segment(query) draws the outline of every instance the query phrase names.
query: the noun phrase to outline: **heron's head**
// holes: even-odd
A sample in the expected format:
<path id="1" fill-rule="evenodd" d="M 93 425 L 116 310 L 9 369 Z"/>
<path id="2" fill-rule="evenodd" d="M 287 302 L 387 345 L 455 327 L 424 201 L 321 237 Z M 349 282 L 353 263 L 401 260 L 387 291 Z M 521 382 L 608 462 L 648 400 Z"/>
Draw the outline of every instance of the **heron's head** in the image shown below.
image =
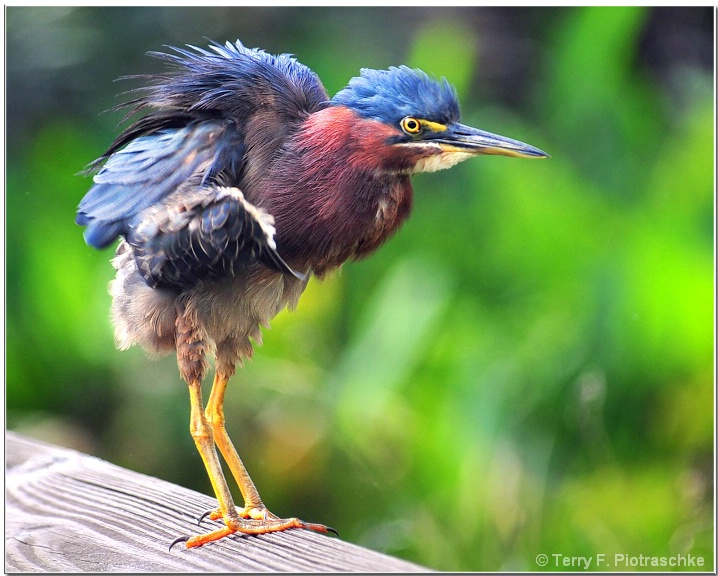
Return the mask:
<path id="1" fill-rule="evenodd" d="M 376 144 L 381 150 L 366 150 L 367 162 L 376 161 L 379 157 L 384 163 L 392 164 L 394 160 L 402 172 L 425 172 L 448 168 L 472 156 L 487 155 L 498 155 L 529 158 L 540 158 L 549 156 L 539 149 L 525 143 L 468 126 L 460 123 L 460 111 L 456 92 L 446 79 L 436 80 L 420 70 L 401 66 L 382 70 L 363 69 L 358 77 L 352 78 L 348 85 L 332 98 L 329 108 L 342 108 L 353 113 L 355 121 L 341 125 L 347 130 L 354 130 Z M 332 129 L 340 129 L 338 124 Z"/>

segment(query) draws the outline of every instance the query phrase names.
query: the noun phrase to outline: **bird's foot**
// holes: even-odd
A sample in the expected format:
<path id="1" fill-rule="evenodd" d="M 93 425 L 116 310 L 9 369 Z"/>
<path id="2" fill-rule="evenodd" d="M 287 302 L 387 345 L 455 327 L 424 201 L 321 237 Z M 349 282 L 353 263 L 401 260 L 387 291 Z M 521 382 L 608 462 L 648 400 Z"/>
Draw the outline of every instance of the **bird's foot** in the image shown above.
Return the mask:
<path id="1" fill-rule="evenodd" d="M 242 508 L 236 507 L 235 509 L 239 517 L 243 519 L 262 520 L 280 520 L 277 516 L 268 511 L 265 507 L 249 506 Z M 211 520 L 221 520 L 223 517 L 221 510 L 219 508 L 203 513 L 198 520 L 198 524 L 201 524 L 203 520 L 208 518 Z"/>
<path id="2" fill-rule="evenodd" d="M 170 550 L 176 544 L 184 542 L 187 548 L 194 548 L 220 539 L 235 533 L 254 535 L 283 531 L 294 528 L 305 529 L 325 534 L 330 533 L 338 535 L 337 531 L 324 525 L 305 522 L 296 518 L 282 519 L 271 513 L 266 508 L 248 507 L 244 508 L 236 508 L 236 517 L 234 513 L 225 519 L 220 510 L 214 510 L 204 514 L 200 517 L 199 522 L 208 517 L 212 520 L 224 519 L 225 527 L 201 535 L 190 537 L 181 537 L 175 540 L 170 546 Z"/>

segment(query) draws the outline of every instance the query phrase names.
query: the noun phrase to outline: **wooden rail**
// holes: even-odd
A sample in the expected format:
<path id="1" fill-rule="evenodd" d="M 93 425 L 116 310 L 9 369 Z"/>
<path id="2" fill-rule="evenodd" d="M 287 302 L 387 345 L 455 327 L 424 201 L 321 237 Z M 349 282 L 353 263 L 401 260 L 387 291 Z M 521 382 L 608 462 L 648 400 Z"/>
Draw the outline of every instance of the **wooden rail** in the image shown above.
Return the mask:
<path id="1" fill-rule="evenodd" d="M 329 537 L 302 530 L 256 536 L 233 536 L 197 549 L 187 550 L 180 545 L 168 552 L 168 545 L 176 536 L 199 533 L 195 518 L 213 507 L 214 501 L 209 497 L 161 480 L 124 469 L 79 452 L 35 441 L 8 431 L 6 435 L 5 572 L 51 571 L 56 572 L 237 572 L 241 571 L 342 572 L 419 572 L 427 569 Z"/>

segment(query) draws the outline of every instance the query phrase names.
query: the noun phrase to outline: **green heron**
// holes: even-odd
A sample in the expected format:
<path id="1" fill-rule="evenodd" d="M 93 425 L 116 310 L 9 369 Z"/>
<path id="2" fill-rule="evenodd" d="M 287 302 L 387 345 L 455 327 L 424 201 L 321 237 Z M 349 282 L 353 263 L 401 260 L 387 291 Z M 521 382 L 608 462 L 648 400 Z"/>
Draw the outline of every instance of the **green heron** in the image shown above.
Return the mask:
<path id="1" fill-rule="evenodd" d="M 162 75 L 141 77 L 149 81 L 127 104 L 129 114 L 142 113 L 91 166 L 94 184 L 79 205 L 76 222 L 86 227 L 83 237 L 90 246 L 103 249 L 120 237 L 113 265 L 117 272 L 110 288 L 116 343 L 121 350 L 137 343 L 152 356 L 175 351 L 180 374 L 190 391 L 190 431 L 207 470 L 219 505 L 209 516 L 224 521 L 225 527 L 202 535 L 176 539 L 190 549 L 235 533 L 256 534 L 300 528 L 326 533 L 332 529 L 293 518 L 283 520 L 268 511 L 225 430 L 223 398 L 236 366 L 253 355 L 252 341 L 261 342 L 261 330 L 281 309 L 295 307 L 312 274 L 320 278 L 349 260 L 367 257 L 396 232 L 412 210 L 412 174 L 448 168 L 475 155 L 496 155 L 536 158 L 548 156 L 536 147 L 461 124 L 456 90 L 444 79 L 436 80 L 419 70 L 401 66 L 382 71 L 365 69 L 331 99 L 316 74 L 289 55 L 273 56 L 261 50 L 245 48 L 240 42 L 171 50 L 175 53 L 150 53 L 167 61 L 172 68 Z M 240 488 L 245 506 L 236 508 L 221 468 L 217 447 Z M 211 353 L 215 358 L 215 375 L 207 403 L 204 409 L 201 388 Z"/>

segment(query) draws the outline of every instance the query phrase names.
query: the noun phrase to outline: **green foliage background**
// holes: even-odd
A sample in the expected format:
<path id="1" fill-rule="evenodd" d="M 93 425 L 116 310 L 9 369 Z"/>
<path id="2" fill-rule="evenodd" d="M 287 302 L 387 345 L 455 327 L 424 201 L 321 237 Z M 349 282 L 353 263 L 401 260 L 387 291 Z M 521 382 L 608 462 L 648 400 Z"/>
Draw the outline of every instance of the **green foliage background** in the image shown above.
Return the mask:
<path id="1" fill-rule="evenodd" d="M 416 176 L 414 216 L 395 239 L 369 260 L 350 264 L 325 282 L 312 281 L 297 311 L 277 317 L 254 361 L 236 375 L 227 398 L 228 428 L 272 511 L 332 525 L 348 540 L 441 570 L 537 570 L 536 554 L 698 555 L 713 569 L 714 539 L 714 174 L 713 11 L 709 9 L 584 8 L 580 9 L 9 8 L 7 14 L 6 412 L 8 428 L 92 452 L 112 462 L 207 492 L 211 490 L 189 435 L 187 394 L 171 357 L 152 363 L 138 350 L 116 352 L 108 318 L 111 251 L 97 252 L 87 247 L 73 222 L 75 207 L 91 183 L 77 173 L 102 152 L 116 133 L 121 114 L 105 113 L 133 83 L 112 81 L 121 75 L 160 70 L 161 64 L 143 54 L 170 45 L 239 39 L 274 53 L 291 52 L 317 72 L 333 94 L 363 67 L 379 68 L 405 63 L 447 78 L 458 87 L 465 123 L 532 143 L 553 155 L 546 162 L 490 157 L 464 163 L 450 171 Z"/>

